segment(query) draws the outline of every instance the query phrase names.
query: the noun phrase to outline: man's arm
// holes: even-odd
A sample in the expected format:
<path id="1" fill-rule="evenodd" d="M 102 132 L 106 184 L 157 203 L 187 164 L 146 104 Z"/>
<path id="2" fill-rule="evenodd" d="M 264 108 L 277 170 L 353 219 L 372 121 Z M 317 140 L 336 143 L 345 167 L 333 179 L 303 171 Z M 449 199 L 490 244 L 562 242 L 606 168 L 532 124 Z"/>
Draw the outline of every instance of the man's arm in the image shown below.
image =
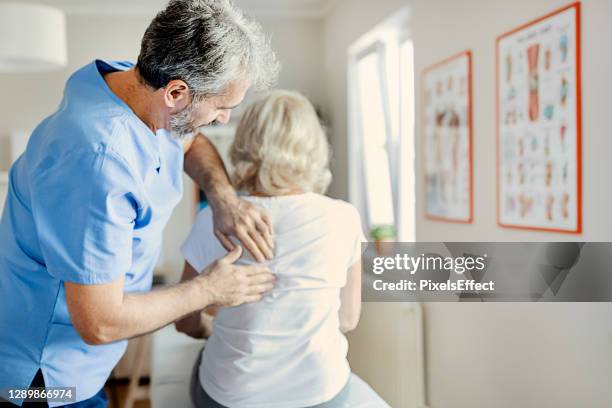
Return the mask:
<path id="1" fill-rule="evenodd" d="M 212 323 L 213 317 L 203 310 L 201 311 L 197 311 L 187 315 L 181 319 L 175 321 L 175 326 L 178 331 L 186 334 L 191 337 L 200 339 L 202 338 L 207 339 L 212 333 Z M 181 279 L 181 283 L 195 278 L 198 274 L 196 270 L 187 262 L 185 262 L 184 270 Z"/>
<path id="2" fill-rule="evenodd" d="M 235 236 L 257 261 L 262 262 L 266 259 L 272 259 L 274 245 L 272 224 L 266 213 L 256 206 L 245 200 L 239 199 L 231 185 L 228 175 L 221 159 L 214 145 L 203 134 L 198 134 L 186 149 L 184 164 L 184 170 L 205 192 L 213 211 L 214 227 L 215 235 L 227 250 L 231 250 L 234 245 L 228 236 Z"/>
<path id="3" fill-rule="evenodd" d="M 66 300 L 72 323 L 85 342 L 92 344 L 103 344 L 144 334 L 160 328 L 178 319 L 212 304 L 234 306 L 247 302 L 253 302 L 258 300 L 273 287 L 274 276 L 262 265 L 237 266 L 232 264 L 242 255 L 241 246 L 207 267 L 205 272 L 189 280 L 167 288 L 140 294 L 127 294 L 123 293 L 124 277 L 107 284 L 87 285 L 65 282 Z"/>

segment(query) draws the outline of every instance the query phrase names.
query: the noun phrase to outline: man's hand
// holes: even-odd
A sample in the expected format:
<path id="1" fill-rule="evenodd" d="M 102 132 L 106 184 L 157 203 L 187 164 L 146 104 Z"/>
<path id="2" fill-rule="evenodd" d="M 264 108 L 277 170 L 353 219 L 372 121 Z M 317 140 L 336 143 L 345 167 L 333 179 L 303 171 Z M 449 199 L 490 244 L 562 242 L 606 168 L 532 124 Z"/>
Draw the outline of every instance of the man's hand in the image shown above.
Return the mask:
<path id="1" fill-rule="evenodd" d="M 242 252 L 241 247 L 238 246 L 224 257 L 210 265 L 200 274 L 186 261 L 180 284 L 195 284 L 199 289 L 199 298 L 213 307 L 220 306 L 236 306 L 243 303 L 258 301 L 268 291 L 273 287 L 275 278 L 264 267 L 256 265 L 250 266 L 236 266 L 232 264 L 239 258 Z M 213 316 L 207 313 L 211 307 L 207 307 L 203 310 L 198 310 L 175 321 L 175 326 L 178 331 L 197 339 L 208 338 L 212 333 L 212 326 Z"/>
<path id="2" fill-rule="evenodd" d="M 246 266 L 236 265 L 232 264 L 241 257 L 242 249 L 240 246 L 235 246 L 228 254 L 211 264 L 198 276 L 193 279 L 201 281 L 202 287 L 207 295 L 208 303 L 214 304 L 220 306 L 232 307 L 245 303 L 258 301 L 269 291 L 274 287 L 275 276 L 265 267 L 260 265 L 250 265 Z"/>
<path id="3" fill-rule="evenodd" d="M 263 210 L 249 202 L 234 195 L 230 195 L 224 200 L 218 200 L 215 206 L 211 206 L 213 211 L 214 229 L 215 235 L 226 249 L 230 251 L 236 247 L 229 238 L 230 235 L 236 237 L 257 262 L 263 262 L 267 259 L 272 259 L 274 246 L 272 222 L 269 217 Z"/>
<path id="4" fill-rule="evenodd" d="M 268 216 L 261 209 L 246 201 L 238 198 L 229 181 L 228 176 L 220 156 L 212 143 L 203 134 L 198 134 L 189 145 L 185 145 L 185 170 L 190 176 L 205 192 L 213 211 L 214 219 L 215 234 L 224 247 L 229 251 L 235 247 L 228 236 L 233 236 L 237 238 L 245 249 L 259 262 L 263 262 L 267 259 L 272 259 L 274 245 L 272 224 Z"/>

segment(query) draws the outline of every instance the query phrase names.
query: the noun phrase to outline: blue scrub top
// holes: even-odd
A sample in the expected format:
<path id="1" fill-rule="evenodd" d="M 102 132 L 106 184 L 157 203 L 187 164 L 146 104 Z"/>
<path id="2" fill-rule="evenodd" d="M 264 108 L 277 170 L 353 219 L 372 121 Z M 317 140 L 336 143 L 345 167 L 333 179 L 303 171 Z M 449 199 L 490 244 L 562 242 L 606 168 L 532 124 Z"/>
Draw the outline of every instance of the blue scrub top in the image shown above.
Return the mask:
<path id="1" fill-rule="evenodd" d="M 150 291 L 153 269 L 160 252 L 163 228 L 182 194 L 183 147 L 165 131 L 154 133 L 112 92 L 103 79 L 105 73 L 132 68 L 132 63 L 95 61 L 73 73 L 66 85 L 63 99 L 57 111 L 42 122 L 33 132 L 25 152 L 14 164 L 10 171 L 8 195 L 0 223 L 0 387 L 27 387 L 40 367 L 47 387 L 76 387 L 76 401 L 87 399 L 99 391 L 126 348 L 126 341 L 96 346 L 86 344 L 73 327 L 67 309 L 63 281 L 84 284 L 103 284 L 125 276 L 125 292 Z"/>

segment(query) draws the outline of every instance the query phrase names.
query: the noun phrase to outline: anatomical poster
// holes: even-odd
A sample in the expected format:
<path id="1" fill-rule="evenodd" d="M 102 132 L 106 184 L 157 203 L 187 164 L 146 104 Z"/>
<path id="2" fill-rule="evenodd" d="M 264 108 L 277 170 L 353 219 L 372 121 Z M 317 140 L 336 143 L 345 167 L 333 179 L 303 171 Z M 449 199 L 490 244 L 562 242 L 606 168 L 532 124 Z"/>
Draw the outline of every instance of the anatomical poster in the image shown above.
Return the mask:
<path id="1" fill-rule="evenodd" d="M 499 37 L 497 41 L 497 95 L 498 179 L 498 221 L 501 226 L 575 233 L 581 232 L 581 196 L 580 37 L 579 22 L 580 4 L 576 3 L 529 23 Z"/>
<path id="2" fill-rule="evenodd" d="M 472 164 L 472 128 L 471 53 L 467 51 L 424 69 L 422 80 L 422 106 L 423 156 L 425 181 L 425 213 L 427 218 L 438 220 L 469 223 L 473 219 Z"/>

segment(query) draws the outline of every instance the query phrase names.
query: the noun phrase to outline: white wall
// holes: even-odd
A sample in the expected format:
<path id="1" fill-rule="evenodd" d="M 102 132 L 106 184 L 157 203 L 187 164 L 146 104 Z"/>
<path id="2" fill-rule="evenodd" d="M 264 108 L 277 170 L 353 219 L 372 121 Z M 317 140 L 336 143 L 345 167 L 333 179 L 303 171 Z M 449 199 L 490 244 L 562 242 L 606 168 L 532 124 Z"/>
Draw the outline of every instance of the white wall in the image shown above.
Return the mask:
<path id="1" fill-rule="evenodd" d="M 612 406 L 611 372 L 612 366 L 612 303 L 527 304 L 432 304 L 425 306 L 426 338 L 429 402 L 432 407 L 575 407 L 580 406 L 597 407 Z M 608 19 L 612 16 L 612 2 L 605 0 L 584 0 L 582 5 L 583 117 L 583 212 L 584 234 L 578 237 L 556 234 L 502 229 L 496 226 L 495 189 L 495 39 L 497 35 L 566 4 L 569 0 L 515 0 L 511 1 L 455 0 L 414 0 L 412 27 L 417 75 L 426 66 L 455 53 L 469 48 L 473 51 L 475 220 L 473 226 L 428 221 L 423 216 L 423 178 L 420 161 L 417 157 L 417 237 L 419 241 L 453 240 L 534 241 L 573 240 L 609 241 L 612 219 L 607 208 L 612 195 L 606 175 L 612 173 L 612 162 L 609 158 L 612 142 L 609 136 L 609 96 L 612 92 L 612 56 L 608 50 L 612 29 Z M 417 91 L 421 80 L 417 77 Z"/>
<path id="2" fill-rule="evenodd" d="M 327 96 L 325 92 L 325 84 L 322 78 L 321 72 L 323 65 L 323 23 L 320 19 L 308 18 L 281 18 L 261 17 L 257 19 L 262 25 L 265 31 L 271 38 L 272 46 L 280 59 L 282 66 L 277 87 L 287 88 L 299 91 L 305 94 L 315 105 L 322 106 Z"/>
<path id="3" fill-rule="evenodd" d="M 611 374 L 612 370 L 612 306 L 608 303 L 495 303 L 488 304 L 472 303 L 427 303 L 425 307 L 425 339 L 428 401 L 431 408 L 513 408 L 517 407 L 532 408 L 552 407 L 561 408 L 591 407 L 603 408 L 612 406 Z"/>

